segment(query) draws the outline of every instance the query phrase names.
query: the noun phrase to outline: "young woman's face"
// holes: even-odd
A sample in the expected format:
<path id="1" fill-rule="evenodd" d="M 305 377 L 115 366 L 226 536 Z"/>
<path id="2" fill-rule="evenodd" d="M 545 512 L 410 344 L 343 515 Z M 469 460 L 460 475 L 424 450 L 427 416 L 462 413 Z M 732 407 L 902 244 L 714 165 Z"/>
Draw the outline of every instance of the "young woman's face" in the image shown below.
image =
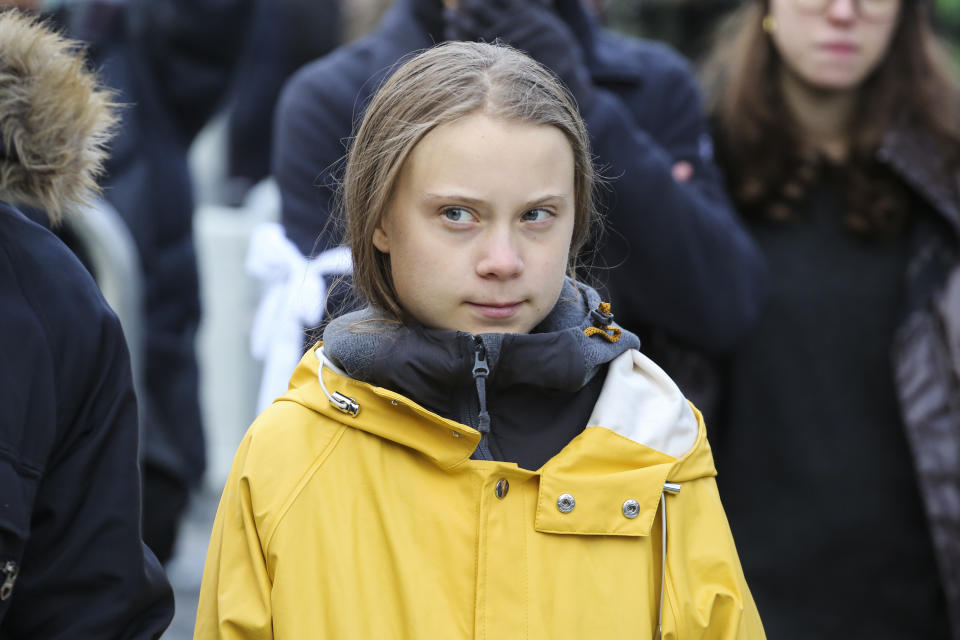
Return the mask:
<path id="1" fill-rule="evenodd" d="M 818 89 L 827 90 L 855 90 L 879 63 L 885 54 L 898 20 L 901 0 L 770 0 L 769 11 L 777 26 L 771 38 L 787 68 L 804 82 Z"/>
<path id="2" fill-rule="evenodd" d="M 558 300 L 567 266 L 575 215 L 573 151 L 562 132 L 556 127 L 496 119 L 479 112 L 433 129 L 412 150 L 399 175 L 388 210 L 372 237 L 376 248 L 390 256 L 391 273 L 400 305 L 417 321 L 428 327 L 479 333 L 528 333 L 549 313 Z"/>

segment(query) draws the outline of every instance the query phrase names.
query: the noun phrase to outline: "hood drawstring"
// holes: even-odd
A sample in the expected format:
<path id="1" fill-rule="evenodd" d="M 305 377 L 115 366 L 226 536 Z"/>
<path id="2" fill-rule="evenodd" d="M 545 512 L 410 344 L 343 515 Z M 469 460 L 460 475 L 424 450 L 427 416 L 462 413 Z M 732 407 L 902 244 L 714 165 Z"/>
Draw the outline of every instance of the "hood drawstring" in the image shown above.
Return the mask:
<path id="1" fill-rule="evenodd" d="M 323 367 L 327 365 L 325 357 L 322 354 L 322 347 L 313 351 L 319 363 L 317 375 L 321 389 L 328 399 L 337 409 L 354 417 L 358 415 L 360 408 L 359 403 L 353 398 L 336 391 L 331 394 L 327 389 L 323 380 L 322 373 Z"/>
<path id="2" fill-rule="evenodd" d="M 660 640 L 662 636 L 663 607 L 664 599 L 665 571 L 667 556 L 667 532 L 666 493 L 669 492 L 674 494 L 679 493 L 682 485 L 675 483 L 665 482 L 661 496 L 660 504 L 662 528 L 661 547 L 661 572 L 657 624 L 657 628 L 655 640 Z"/>
<path id="3" fill-rule="evenodd" d="M 486 357 L 486 348 L 481 338 L 478 335 L 475 339 L 474 365 L 472 371 L 472 375 L 476 383 L 479 406 L 479 421 L 478 430 L 482 435 L 477 447 L 477 454 L 481 460 L 494 460 L 489 446 L 490 418 L 487 410 L 485 381 L 489 373 Z"/>
<path id="4" fill-rule="evenodd" d="M 594 326 L 588 327 L 584 330 L 584 334 L 590 337 L 598 334 L 611 343 L 615 343 L 619 341 L 622 333 L 620 328 L 614 325 L 614 319 L 611 309 L 610 303 L 604 302 L 600 302 L 597 308 L 590 312 L 590 317 Z"/>

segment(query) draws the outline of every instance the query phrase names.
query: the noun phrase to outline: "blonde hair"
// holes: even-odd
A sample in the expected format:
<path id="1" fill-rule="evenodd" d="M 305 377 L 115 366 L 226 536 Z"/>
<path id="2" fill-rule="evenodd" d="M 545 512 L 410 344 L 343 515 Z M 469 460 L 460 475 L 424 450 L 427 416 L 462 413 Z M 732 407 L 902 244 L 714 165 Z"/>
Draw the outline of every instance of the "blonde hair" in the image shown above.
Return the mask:
<path id="1" fill-rule="evenodd" d="M 354 288 L 370 305 L 399 319 L 403 316 L 392 280 L 388 256 L 375 249 L 372 235 L 387 211 L 400 170 L 412 149 L 431 129 L 478 112 L 505 119 L 557 127 L 566 137 L 574 154 L 575 223 L 568 262 L 571 276 L 575 270 L 577 256 L 587 241 L 596 211 L 594 199 L 594 173 L 587 131 L 571 96 L 549 70 L 519 51 L 505 45 L 465 42 L 448 42 L 422 52 L 405 62 L 380 88 L 369 105 L 349 150 L 339 204 L 346 227 L 346 242 L 352 251 Z"/>

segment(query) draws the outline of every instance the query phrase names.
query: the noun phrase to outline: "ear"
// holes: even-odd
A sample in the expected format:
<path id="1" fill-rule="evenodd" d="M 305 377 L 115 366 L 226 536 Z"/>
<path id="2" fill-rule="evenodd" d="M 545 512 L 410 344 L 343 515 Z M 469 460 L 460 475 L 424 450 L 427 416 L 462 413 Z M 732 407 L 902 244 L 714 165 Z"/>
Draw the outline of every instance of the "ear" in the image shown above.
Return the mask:
<path id="1" fill-rule="evenodd" d="M 389 237 L 383 227 L 383 222 L 381 219 L 381 223 L 374 229 L 372 239 L 374 245 L 379 251 L 385 254 L 389 254 Z"/>

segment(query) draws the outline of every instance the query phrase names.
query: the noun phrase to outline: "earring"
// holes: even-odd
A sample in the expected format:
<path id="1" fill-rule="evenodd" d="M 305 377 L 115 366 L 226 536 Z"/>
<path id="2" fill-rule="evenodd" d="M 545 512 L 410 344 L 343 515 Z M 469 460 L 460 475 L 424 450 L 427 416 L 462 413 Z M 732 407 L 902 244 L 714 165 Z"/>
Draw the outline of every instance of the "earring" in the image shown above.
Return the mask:
<path id="1" fill-rule="evenodd" d="M 769 35 L 773 35 L 777 29 L 777 21 L 772 15 L 768 14 L 763 17 L 761 24 L 763 31 Z"/>

